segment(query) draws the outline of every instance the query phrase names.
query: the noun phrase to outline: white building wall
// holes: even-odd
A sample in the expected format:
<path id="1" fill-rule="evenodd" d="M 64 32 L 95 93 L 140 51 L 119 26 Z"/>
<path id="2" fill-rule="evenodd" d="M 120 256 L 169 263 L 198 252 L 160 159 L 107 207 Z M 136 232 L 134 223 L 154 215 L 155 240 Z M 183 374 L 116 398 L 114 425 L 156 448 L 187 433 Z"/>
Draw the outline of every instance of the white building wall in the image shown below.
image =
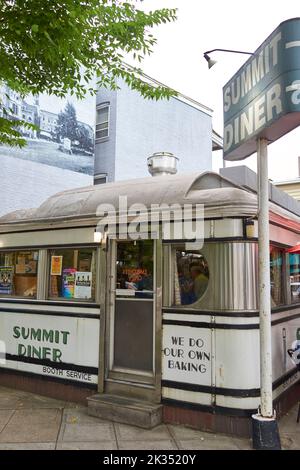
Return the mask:
<path id="1" fill-rule="evenodd" d="M 39 206 L 44 200 L 57 192 L 77 187 L 86 186 L 93 184 L 93 177 L 89 175 L 30 161 L 12 157 L 12 156 L 1 155 L 1 173 L 3 177 L 1 181 L 0 216 L 12 211 L 19 209 L 25 209 Z"/>
<path id="2" fill-rule="evenodd" d="M 108 181 L 119 180 L 149 176 L 146 158 L 155 152 L 162 151 L 173 152 L 179 159 L 178 172 L 212 170 L 212 127 L 211 116 L 191 105 L 176 98 L 156 101 L 143 99 L 138 92 L 131 90 L 125 83 L 120 83 L 120 90 L 113 92 L 105 90 L 99 90 L 97 97 L 97 103 L 110 102 L 111 109 L 110 120 L 110 136 L 107 141 L 96 143 L 95 154 L 95 175 L 102 173 L 108 173 Z"/>

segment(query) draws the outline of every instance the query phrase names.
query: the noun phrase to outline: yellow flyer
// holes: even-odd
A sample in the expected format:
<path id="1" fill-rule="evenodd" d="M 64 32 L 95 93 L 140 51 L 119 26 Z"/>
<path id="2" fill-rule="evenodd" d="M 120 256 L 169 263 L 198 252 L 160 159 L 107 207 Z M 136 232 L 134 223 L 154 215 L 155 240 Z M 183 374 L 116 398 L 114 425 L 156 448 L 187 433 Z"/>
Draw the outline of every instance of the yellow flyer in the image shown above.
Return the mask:
<path id="1" fill-rule="evenodd" d="M 63 257 L 61 256 L 51 256 L 51 275 L 59 275 L 59 277 L 62 273 L 62 263 Z"/>

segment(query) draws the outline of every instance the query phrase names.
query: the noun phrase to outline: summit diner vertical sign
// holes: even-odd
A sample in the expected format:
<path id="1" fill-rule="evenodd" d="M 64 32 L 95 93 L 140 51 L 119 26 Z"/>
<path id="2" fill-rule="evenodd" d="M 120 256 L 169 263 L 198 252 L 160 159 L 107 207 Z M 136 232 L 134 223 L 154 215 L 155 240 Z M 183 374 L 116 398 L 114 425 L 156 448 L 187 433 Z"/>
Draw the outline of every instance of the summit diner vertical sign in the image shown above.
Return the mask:
<path id="1" fill-rule="evenodd" d="M 300 18 L 294 18 L 281 23 L 277 28 L 254 53 L 223 88 L 224 120 L 224 160 L 242 160 L 256 151 L 256 139 L 263 137 L 272 142 L 278 139 L 300 125 Z"/>

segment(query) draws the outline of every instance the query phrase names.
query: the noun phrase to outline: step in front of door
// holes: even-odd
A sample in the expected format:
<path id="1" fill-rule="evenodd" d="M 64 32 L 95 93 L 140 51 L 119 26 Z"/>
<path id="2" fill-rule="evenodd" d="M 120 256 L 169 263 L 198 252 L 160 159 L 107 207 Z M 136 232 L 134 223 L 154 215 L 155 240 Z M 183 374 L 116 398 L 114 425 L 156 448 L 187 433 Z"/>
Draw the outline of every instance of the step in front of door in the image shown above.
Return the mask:
<path id="1" fill-rule="evenodd" d="M 162 405 L 155 404 L 114 395 L 102 394 L 97 394 L 87 398 L 88 404 L 88 414 L 95 417 L 121 423 L 137 426 L 143 428 L 150 429 L 162 423 Z"/>

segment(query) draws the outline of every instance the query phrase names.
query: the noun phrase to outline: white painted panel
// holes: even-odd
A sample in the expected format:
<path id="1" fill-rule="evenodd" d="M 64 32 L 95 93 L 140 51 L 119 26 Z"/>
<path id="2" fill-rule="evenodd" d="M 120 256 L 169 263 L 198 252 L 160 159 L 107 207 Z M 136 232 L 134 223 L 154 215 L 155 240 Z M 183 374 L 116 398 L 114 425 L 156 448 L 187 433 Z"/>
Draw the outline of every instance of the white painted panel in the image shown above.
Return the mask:
<path id="1" fill-rule="evenodd" d="M 214 222 L 215 226 L 214 231 L 214 236 L 215 238 L 238 237 L 243 237 L 243 224 L 242 219 L 232 219 L 228 218 L 228 219 L 215 220 Z"/>
<path id="2" fill-rule="evenodd" d="M 97 319 L 55 316 L 8 313 L 2 312 L 0 316 L 0 341 L 4 344 L 8 360 L 0 365 L 1 367 L 32 372 L 41 375 L 53 376 L 63 379 L 75 380 L 79 382 L 97 383 L 97 373 L 91 374 L 83 368 L 98 368 L 99 340 L 99 323 Z M 41 364 L 36 364 L 22 361 L 22 357 L 28 361 L 36 359 L 52 361 L 50 365 L 54 370 Z M 60 364 L 64 364 L 64 369 L 60 368 Z M 12 361 L 12 355 L 16 360 Z M 69 364 L 71 368 L 67 369 Z"/>
<path id="3" fill-rule="evenodd" d="M 94 228 L 76 228 L 78 229 L 52 230 L 31 232 L 13 233 L 0 234 L 0 248 L 36 246 L 49 246 L 72 244 L 89 243 L 94 244 Z"/>
<path id="4" fill-rule="evenodd" d="M 216 386 L 220 387 L 238 389 L 248 389 L 259 388 L 260 384 L 260 378 L 259 367 L 260 363 L 259 348 L 259 329 L 244 330 L 224 329 L 216 329 Z"/>
<path id="5" fill-rule="evenodd" d="M 279 378 L 290 371 L 294 368 L 296 364 L 290 357 L 287 352 L 288 349 L 294 349 L 297 338 L 296 334 L 298 329 L 300 329 L 300 318 L 298 318 L 288 321 L 288 316 L 286 321 L 272 327 L 272 352 L 273 374 L 273 382 Z"/>
<path id="6" fill-rule="evenodd" d="M 254 410 L 258 409 L 260 398 L 258 397 L 234 397 L 217 395 L 216 398 L 216 405 L 219 406 L 223 407 L 239 409 L 244 410 Z"/>
<path id="7" fill-rule="evenodd" d="M 211 395 L 209 394 L 197 392 L 181 390 L 179 389 L 175 389 L 164 387 L 162 389 L 162 394 L 163 398 L 171 399 L 179 401 L 204 405 L 206 405 L 210 406 L 211 404 Z"/>
<path id="8" fill-rule="evenodd" d="M 175 325 L 163 325 L 162 378 L 165 380 L 200 385 L 211 385 L 211 330 L 204 328 L 195 328 L 187 326 Z"/>

